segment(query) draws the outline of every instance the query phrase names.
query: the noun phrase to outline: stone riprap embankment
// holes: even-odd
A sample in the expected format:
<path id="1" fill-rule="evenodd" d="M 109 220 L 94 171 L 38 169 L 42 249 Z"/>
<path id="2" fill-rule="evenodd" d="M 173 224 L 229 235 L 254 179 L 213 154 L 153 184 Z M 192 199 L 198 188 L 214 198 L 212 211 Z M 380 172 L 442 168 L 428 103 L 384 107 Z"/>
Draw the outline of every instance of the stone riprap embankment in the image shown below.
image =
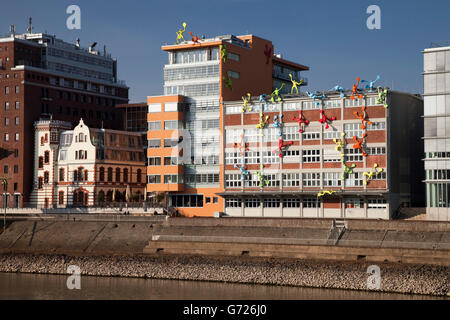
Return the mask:
<path id="1" fill-rule="evenodd" d="M 27 254 L 2 254 L 0 258 L 0 272 L 13 272 L 59 274 L 66 274 L 68 265 L 76 265 L 80 267 L 82 275 L 134 277 L 161 279 L 192 280 L 295 286 L 344 289 L 367 290 L 367 282 L 369 275 L 366 271 L 370 263 L 313 261 L 303 260 L 271 259 L 247 257 L 178 256 L 166 255 L 99 256 L 35 255 Z M 401 293 L 449 296 L 449 267 L 441 266 L 392 264 L 380 263 L 381 277 L 381 291 Z"/>

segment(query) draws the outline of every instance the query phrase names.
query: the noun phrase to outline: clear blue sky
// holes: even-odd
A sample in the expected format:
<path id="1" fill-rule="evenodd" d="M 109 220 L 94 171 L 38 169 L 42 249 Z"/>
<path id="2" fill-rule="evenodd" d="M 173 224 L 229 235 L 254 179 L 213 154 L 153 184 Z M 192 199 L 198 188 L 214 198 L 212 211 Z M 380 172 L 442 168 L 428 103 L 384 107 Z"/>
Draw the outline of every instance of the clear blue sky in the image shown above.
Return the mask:
<path id="1" fill-rule="evenodd" d="M 35 31 L 47 31 L 67 41 L 73 41 L 80 36 L 82 47 L 96 41 L 100 50 L 105 43 L 108 51 L 118 59 L 119 78 L 125 80 L 130 88 L 130 102 L 145 101 L 146 96 L 162 94 L 163 73 L 162 68 L 168 56 L 160 50 L 161 44 L 176 42 L 176 32 L 184 20 L 194 34 L 210 37 L 222 34 L 240 35 L 249 33 L 270 40 L 274 43 L 276 53 L 282 53 L 284 58 L 310 66 L 311 70 L 303 74 L 309 78 L 308 91 L 327 90 L 338 84 L 350 89 L 357 76 L 363 79 L 372 80 L 379 74 L 382 78 L 380 84 L 413 93 L 422 93 L 422 77 L 423 61 L 421 51 L 432 43 L 450 40 L 450 0 L 411 1 L 403 0 L 317 0 L 313 1 L 299 0 L 272 1 L 260 0 L 195 0 L 189 1 L 129 0 L 125 1 L 103 0 L 77 1 L 55 0 L 51 1 L 16 0 L 3 2 L 1 7 L 0 34 L 8 33 L 9 24 L 16 24 L 18 32 L 25 32 L 29 16 L 33 17 Z M 382 30 L 368 30 L 366 26 L 366 8 L 373 3 L 381 7 Z M 82 22 L 81 30 L 67 30 L 66 25 L 66 7 L 71 4 L 80 5 Z"/>

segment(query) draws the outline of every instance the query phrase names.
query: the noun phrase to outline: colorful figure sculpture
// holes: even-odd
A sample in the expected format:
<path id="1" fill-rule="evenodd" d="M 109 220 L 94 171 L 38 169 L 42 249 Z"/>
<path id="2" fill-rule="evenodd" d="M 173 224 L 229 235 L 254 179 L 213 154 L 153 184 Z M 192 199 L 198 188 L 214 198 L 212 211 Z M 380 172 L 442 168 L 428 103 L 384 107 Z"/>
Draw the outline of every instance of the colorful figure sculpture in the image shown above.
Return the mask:
<path id="1" fill-rule="evenodd" d="M 251 103 L 251 94 L 249 93 L 247 93 L 247 97 L 242 96 L 243 104 L 242 109 L 241 107 L 241 112 L 244 113 L 245 111 L 249 111 L 249 112 L 253 110 L 252 106 L 247 105 L 250 103 Z"/>
<path id="2" fill-rule="evenodd" d="M 387 99 L 388 90 L 386 89 L 383 90 L 381 87 L 379 87 L 377 88 L 378 92 L 377 104 L 383 104 L 384 108 L 388 108 Z"/>
<path id="3" fill-rule="evenodd" d="M 263 188 L 265 186 L 269 185 L 269 182 L 267 178 L 262 174 L 262 170 L 264 166 L 261 163 L 260 170 L 255 172 L 258 178 L 259 182 L 259 187 Z"/>
<path id="4" fill-rule="evenodd" d="M 355 100 L 356 95 L 359 99 L 361 99 L 363 98 L 363 96 L 359 91 L 358 87 L 360 82 L 360 78 L 358 76 L 357 79 L 357 83 L 353 85 L 352 92 L 352 94 L 350 98 L 351 100 Z"/>
<path id="5" fill-rule="evenodd" d="M 281 95 L 280 97 L 279 93 L 285 85 L 285 83 L 282 83 L 282 84 L 280 88 L 276 88 L 272 93 L 270 96 L 271 96 L 271 102 L 274 103 L 275 103 L 275 97 L 277 98 L 276 100 L 277 102 L 281 102 L 282 100 Z"/>
<path id="6" fill-rule="evenodd" d="M 228 78 L 223 77 L 223 80 L 225 87 L 231 88 L 229 89 L 233 90 L 232 84 L 232 80 L 228 77 Z"/>
<path id="7" fill-rule="evenodd" d="M 341 138 L 339 139 L 333 139 L 334 143 L 336 144 L 335 149 L 336 151 L 340 152 L 342 167 L 343 165 L 343 172 L 341 176 L 341 180 L 345 180 L 346 179 L 346 175 L 349 174 L 353 173 L 353 168 L 355 168 L 357 164 L 353 164 L 349 167 L 345 162 L 345 155 L 344 151 L 345 139 L 345 134 L 343 131 L 341 134 Z"/>
<path id="8" fill-rule="evenodd" d="M 331 91 L 335 91 L 340 92 L 340 98 L 344 98 L 345 96 L 344 92 L 344 88 L 341 86 L 338 85 L 329 90 Z"/>
<path id="9" fill-rule="evenodd" d="M 283 126 L 282 119 L 283 115 L 282 114 L 279 118 L 276 114 L 274 117 L 274 121 L 273 122 L 272 127 L 277 128 L 278 128 L 278 134 L 281 138 L 282 134 L 282 124 Z"/>
<path id="10" fill-rule="evenodd" d="M 269 48 L 269 47 L 266 43 L 264 53 L 266 57 L 266 64 L 269 64 L 270 60 L 270 59 L 272 56 L 272 48 Z"/>
<path id="11" fill-rule="evenodd" d="M 219 47 L 220 55 L 223 62 L 224 63 L 226 63 L 227 57 L 228 57 L 226 47 L 225 45 L 220 44 Z"/>
<path id="12" fill-rule="evenodd" d="M 363 157 L 367 157 L 367 154 L 364 149 L 363 146 L 364 141 L 367 136 L 367 133 L 363 133 L 363 137 L 360 141 L 356 136 L 353 136 L 353 141 L 354 139 L 355 143 L 353 146 L 354 149 L 358 149 L 361 150 Z"/>
<path id="13" fill-rule="evenodd" d="M 256 126 L 257 129 L 260 129 L 260 136 L 263 136 L 263 130 L 266 124 L 268 123 L 269 118 L 268 114 L 264 119 L 264 116 L 262 112 L 260 112 L 259 117 L 259 122 Z"/>
<path id="14" fill-rule="evenodd" d="M 283 149 L 288 147 L 289 146 L 293 144 L 293 141 L 289 141 L 285 143 L 282 139 L 279 139 L 278 148 L 273 152 L 278 153 L 278 155 L 281 159 L 283 156 Z"/>
<path id="15" fill-rule="evenodd" d="M 260 111 L 263 111 L 263 106 L 264 108 L 267 104 L 267 97 L 269 97 L 265 94 L 263 94 L 259 96 L 259 107 Z"/>
<path id="16" fill-rule="evenodd" d="M 244 166 L 235 164 L 234 165 L 235 168 L 240 170 L 241 178 L 242 181 L 245 180 L 245 176 L 248 176 L 249 174 L 248 170 L 246 170 L 246 168 Z"/>
<path id="17" fill-rule="evenodd" d="M 198 36 L 193 36 L 191 32 L 189 30 L 188 34 L 189 33 L 191 37 L 191 41 L 195 44 L 200 44 L 200 41 L 199 43 L 200 39 L 199 40 Z"/>
<path id="18" fill-rule="evenodd" d="M 299 114 L 298 118 L 294 116 L 293 115 L 292 120 L 294 120 L 298 122 L 299 124 L 299 133 L 303 133 L 304 131 L 304 126 L 302 126 L 302 124 L 309 125 L 309 120 L 305 119 L 303 115 L 301 110 L 299 110 Z"/>
<path id="19" fill-rule="evenodd" d="M 249 151 L 249 144 L 248 142 L 244 142 L 244 134 L 242 133 L 240 137 L 241 137 L 241 142 L 239 143 L 233 143 L 234 148 L 238 148 L 241 156 L 243 156 L 245 151 Z"/>
<path id="20" fill-rule="evenodd" d="M 361 129 L 364 130 L 366 129 L 366 124 L 368 125 L 372 124 L 370 123 L 372 122 L 365 118 L 367 118 L 366 110 L 366 106 L 362 106 L 361 111 L 362 109 L 362 114 L 360 115 L 357 111 L 353 112 L 356 118 L 360 119 L 361 123 Z"/>
<path id="21" fill-rule="evenodd" d="M 329 127 L 329 122 L 337 120 L 336 119 L 335 115 L 330 118 L 328 118 L 325 114 L 323 110 L 320 110 L 320 117 L 319 121 L 322 125 L 323 124 L 325 123 L 326 125 L 325 129 L 328 129 Z"/>
<path id="22" fill-rule="evenodd" d="M 365 83 L 367 82 L 369 84 L 364 87 L 367 89 L 369 89 L 369 92 L 374 92 L 374 85 L 379 79 L 380 81 L 380 76 L 378 75 L 376 79 L 373 81 L 362 80 L 360 84 Z"/>
<path id="23" fill-rule="evenodd" d="M 325 190 L 322 191 L 317 194 L 317 197 L 322 197 L 326 195 L 332 195 L 336 193 L 335 191 Z"/>
<path id="24" fill-rule="evenodd" d="M 299 94 L 299 91 L 297 86 L 302 84 L 304 81 L 305 80 L 300 80 L 300 82 L 295 81 L 293 78 L 291 73 L 289 73 L 291 84 L 292 82 L 291 93 L 292 96 L 294 89 L 296 90 L 296 94 Z"/>
<path id="25" fill-rule="evenodd" d="M 186 30 L 186 24 L 187 26 L 186 22 L 182 22 L 184 23 L 182 24 L 184 29 L 181 29 L 181 28 L 176 32 L 177 36 L 177 37 L 176 41 L 178 45 L 179 43 L 179 42 L 182 38 L 183 42 L 187 42 L 186 41 L 184 38 L 183 34 Z"/>
<path id="26" fill-rule="evenodd" d="M 378 168 L 378 164 L 376 163 L 375 162 L 374 166 L 371 171 L 368 172 L 364 172 L 363 174 L 366 178 L 364 182 L 364 185 L 367 185 L 369 182 L 371 180 L 378 174 L 382 172 L 383 172 L 383 168 Z"/>
<path id="27" fill-rule="evenodd" d="M 309 97 L 312 98 L 314 103 L 318 104 L 316 105 L 319 106 L 320 106 L 320 102 L 315 103 L 317 98 L 318 99 L 322 100 L 326 98 L 325 94 L 323 94 L 320 96 L 316 95 L 318 94 L 311 93 L 307 91 L 308 92 L 306 92 Z"/>

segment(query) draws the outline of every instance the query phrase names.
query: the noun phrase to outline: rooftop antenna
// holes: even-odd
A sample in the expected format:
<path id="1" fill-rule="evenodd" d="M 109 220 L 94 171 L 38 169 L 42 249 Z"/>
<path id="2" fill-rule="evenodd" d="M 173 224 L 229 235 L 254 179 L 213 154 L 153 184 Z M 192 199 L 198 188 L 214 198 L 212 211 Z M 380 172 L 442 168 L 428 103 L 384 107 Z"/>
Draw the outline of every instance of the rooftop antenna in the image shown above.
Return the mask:
<path id="1" fill-rule="evenodd" d="M 106 56 L 106 46 L 105 44 L 103 49 L 104 53 L 104 56 Z"/>
<path id="2" fill-rule="evenodd" d="M 30 17 L 29 20 L 29 28 L 28 26 L 27 30 L 31 35 L 32 33 L 33 28 L 32 23 L 32 17 Z"/>
<path id="3" fill-rule="evenodd" d="M 76 47 L 78 47 L 79 49 L 80 45 L 80 38 L 77 38 L 76 41 Z"/>
<path id="4" fill-rule="evenodd" d="M 14 25 L 10 25 L 10 29 L 9 27 L 11 35 L 14 36 L 16 31 L 16 26 Z"/>

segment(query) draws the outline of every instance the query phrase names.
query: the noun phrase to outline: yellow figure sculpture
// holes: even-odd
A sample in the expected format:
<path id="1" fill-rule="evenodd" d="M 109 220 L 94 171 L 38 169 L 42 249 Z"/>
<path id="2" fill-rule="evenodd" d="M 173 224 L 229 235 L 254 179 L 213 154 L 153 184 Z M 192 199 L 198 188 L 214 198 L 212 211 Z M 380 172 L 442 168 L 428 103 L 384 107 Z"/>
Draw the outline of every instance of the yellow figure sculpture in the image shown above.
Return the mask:
<path id="1" fill-rule="evenodd" d="M 317 196 L 320 197 L 327 195 L 332 195 L 337 192 L 334 191 L 324 190 L 320 192 L 319 192 Z"/>
<path id="2" fill-rule="evenodd" d="M 247 97 L 242 96 L 243 103 L 243 107 L 242 105 L 241 112 L 244 113 L 245 111 L 249 111 L 249 112 L 253 110 L 252 108 L 253 107 L 248 105 L 251 101 L 251 94 L 249 93 L 247 93 Z"/>
<path id="3" fill-rule="evenodd" d="M 294 80 L 293 79 L 292 74 L 289 74 L 291 82 L 292 82 L 291 93 L 292 96 L 294 89 L 296 90 L 296 94 L 299 94 L 298 88 L 297 86 L 302 84 L 304 81 L 305 80 L 300 80 L 300 82 L 298 82 Z"/>
<path id="4" fill-rule="evenodd" d="M 181 29 L 181 28 L 176 32 L 177 36 L 177 40 L 176 38 L 177 44 L 179 44 L 179 40 L 183 39 L 183 42 L 187 42 L 186 41 L 184 38 L 183 34 L 186 30 L 186 24 L 187 26 L 186 22 L 182 22 L 184 23 L 182 24 L 184 29 Z"/>
<path id="5" fill-rule="evenodd" d="M 259 122 L 256 126 L 257 129 L 260 129 L 260 136 L 263 136 L 263 130 L 265 126 L 268 122 L 269 118 L 269 116 L 265 116 L 265 119 L 262 112 L 260 112 L 259 117 Z"/>
<path id="6" fill-rule="evenodd" d="M 373 169 L 372 167 L 372 171 L 366 172 L 363 173 L 363 174 L 366 178 L 364 182 L 364 185 L 367 185 L 369 182 L 371 180 L 377 175 L 382 172 L 383 172 L 383 168 L 378 168 L 378 164 L 376 163 L 375 162 Z"/>

